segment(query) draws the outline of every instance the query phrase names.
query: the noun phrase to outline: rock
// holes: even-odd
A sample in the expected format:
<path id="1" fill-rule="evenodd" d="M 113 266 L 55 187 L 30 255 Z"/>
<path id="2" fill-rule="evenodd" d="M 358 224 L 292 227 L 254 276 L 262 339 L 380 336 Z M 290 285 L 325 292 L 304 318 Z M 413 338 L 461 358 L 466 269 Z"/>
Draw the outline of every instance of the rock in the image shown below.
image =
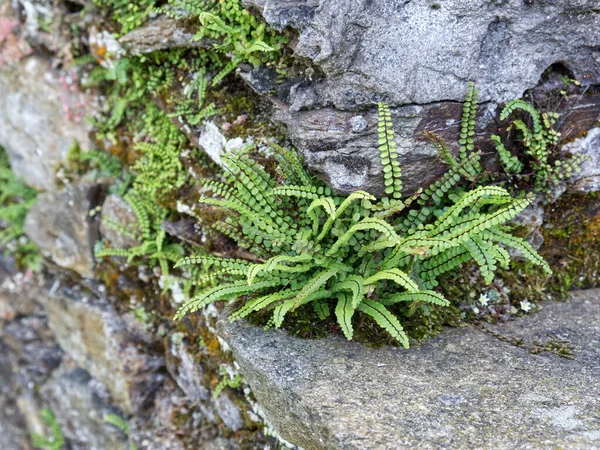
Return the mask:
<path id="1" fill-rule="evenodd" d="M 34 316 L 22 316 L 4 325 L 0 330 L 0 339 L 9 351 L 9 358 L 10 366 L 13 372 L 13 385 L 25 390 L 33 391 L 35 387 L 40 385 L 49 377 L 52 372 L 60 363 L 63 357 L 63 353 L 54 340 L 45 318 Z"/>
<path id="2" fill-rule="evenodd" d="M 140 349 L 141 344 L 149 345 L 149 337 L 144 335 L 141 330 L 131 325 L 122 317 L 118 315 L 113 306 L 104 301 L 69 291 L 63 291 L 53 295 L 49 295 L 45 303 L 50 327 L 58 343 L 77 365 L 88 372 L 97 380 L 105 385 L 115 405 L 127 414 L 139 411 L 151 402 L 156 391 L 163 382 L 165 377 L 160 371 L 164 364 L 164 359 L 147 354 Z"/>
<path id="3" fill-rule="evenodd" d="M 180 388 L 192 403 L 207 402 L 210 398 L 210 391 L 204 386 L 205 378 L 205 374 L 202 365 L 195 360 L 194 356 L 190 351 L 187 344 L 170 341 L 167 345 L 166 359 L 167 369 Z"/>
<path id="4" fill-rule="evenodd" d="M 304 156 L 306 165 L 315 172 L 337 191 L 348 193 L 361 189 L 379 195 L 383 194 L 383 178 L 377 139 L 377 108 L 371 108 L 358 117 L 356 112 L 325 108 L 295 112 L 280 103 L 275 118 L 287 126 L 289 137 Z M 430 131 L 445 139 L 454 152 L 458 153 L 457 142 L 463 107 L 455 102 L 421 106 L 408 106 L 393 108 L 391 112 L 398 152 L 398 158 L 402 166 L 403 192 L 408 195 L 436 180 L 448 167 L 439 157 L 437 152 L 422 132 Z M 477 135 L 481 140 L 495 130 L 495 106 L 491 105 L 480 109 L 477 124 Z"/>
<path id="5" fill-rule="evenodd" d="M 79 368 L 69 369 L 65 365 L 61 365 L 44 385 L 41 390 L 41 395 L 48 407 L 52 410 L 63 433 L 71 442 L 74 446 L 91 450 L 104 450 L 108 449 L 125 450 L 129 448 L 127 443 L 128 439 L 122 431 L 104 421 L 104 417 L 108 414 L 121 415 L 120 411 L 114 407 L 106 403 L 106 395 L 99 383 L 92 379 L 88 373 Z"/>
<path id="6" fill-rule="evenodd" d="M 563 147 L 563 151 L 569 152 L 575 154 L 583 155 L 586 159 L 581 166 L 581 171 L 573 175 L 569 180 L 569 189 L 572 191 L 586 192 L 587 193 L 600 191 L 600 128 L 594 128 L 589 131 L 585 137 L 579 138 Z"/>
<path id="7" fill-rule="evenodd" d="M 24 227 L 26 234 L 45 254 L 60 266 L 74 271 L 85 277 L 92 278 L 94 274 L 95 259 L 93 253 L 94 244 L 99 238 L 98 219 L 96 215 L 91 215 L 94 209 L 101 204 L 105 189 L 99 185 L 84 185 L 67 186 L 65 190 L 60 192 L 49 192 L 39 195 L 37 203 L 32 207 L 26 217 Z"/>
<path id="8" fill-rule="evenodd" d="M 300 35 L 290 43 L 296 56 L 309 66 L 300 80 L 284 80 L 274 101 L 275 119 L 286 125 L 292 142 L 303 155 L 308 167 L 337 190 L 346 193 L 359 189 L 382 195 L 382 177 L 375 134 L 376 104 L 380 101 L 391 105 L 399 152 L 399 161 L 403 169 L 404 193 L 408 195 L 438 178 L 446 167 L 436 156 L 434 149 L 420 133 L 425 130 L 440 134 L 453 145 L 457 139 L 457 126 L 462 114 L 456 102 L 463 101 L 468 81 L 475 81 L 484 106 L 478 126 L 478 135 L 486 165 L 495 158 L 488 141 L 490 133 L 496 132 L 497 105 L 520 96 L 540 83 L 542 74 L 550 67 L 580 81 L 585 85 L 600 85 L 599 65 L 600 16 L 592 12 L 594 0 L 582 0 L 576 3 L 562 0 L 549 7 L 541 2 L 499 1 L 475 6 L 467 0 L 453 0 L 441 3 L 377 0 L 342 1 L 246 0 L 245 4 L 259 9 L 268 23 L 279 29 L 293 27 Z M 600 95 L 593 98 L 596 119 L 587 122 L 588 127 L 597 120 L 600 109 Z M 255 91 L 253 77 L 242 76 Z M 365 122 L 355 119 L 360 113 Z M 571 125 L 570 117 L 564 123 Z M 555 99 L 550 105 L 556 107 Z"/>
<path id="9" fill-rule="evenodd" d="M 16 449 L 27 449 L 28 442 L 27 423 L 26 419 L 22 414 L 18 406 L 18 396 L 17 387 L 13 384 L 15 375 L 12 358 L 12 351 L 0 338 L 0 448 L 9 450 Z"/>
<path id="10" fill-rule="evenodd" d="M 168 349 L 166 357 L 168 371 L 189 400 L 196 404 L 208 421 L 212 423 L 217 423 L 217 416 L 221 419 L 225 426 L 234 432 L 243 428 L 243 420 L 239 409 L 224 391 L 215 399 L 207 387 L 206 372 L 200 362 L 196 361 L 187 344 L 182 342 L 178 343 L 172 341 L 166 345 Z"/>
<path id="11" fill-rule="evenodd" d="M 600 46 L 600 18 L 594 9 L 597 5 L 596 0 L 558 1 L 548 6 L 539 2 L 501 1 L 476 5 L 467 0 L 452 0 L 436 4 L 425 2 L 377 0 L 308 1 L 272 0 L 246 0 L 263 11 L 266 21 L 280 29 L 290 25 L 299 30 L 300 34 L 294 48 L 295 55 L 309 59 L 324 72 L 326 78 L 314 86 L 321 103 L 328 103 L 342 109 L 384 101 L 393 105 L 422 104 L 451 100 L 462 101 L 467 80 L 477 81 L 483 101 L 503 102 L 521 97 L 526 90 L 534 87 L 545 69 L 558 62 L 568 68 L 574 76 L 589 84 L 600 83 L 600 70 L 597 65 L 598 52 L 594 48 Z"/>
<path id="12" fill-rule="evenodd" d="M 28 315 L 39 315 L 43 313 L 37 300 L 43 280 L 43 274 L 35 274 L 29 271 L 22 272 L 18 272 L 12 263 L 3 259 L 3 255 L 0 254 L 0 321 L 10 321 L 19 316 Z"/>
<path id="13" fill-rule="evenodd" d="M 107 196 L 102 206 L 100 224 L 100 233 L 102 238 L 110 242 L 112 247 L 119 248 L 129 248 L 142 244 L 136 237 L 139 232 L 139 226 L 137 216 L 129 204 L 121 197 L 115 194 L 112 194 Z"/>
<path id="14" fill-rule="evenodd" d="M 210 39 L 192 40 L 196 33 L 190 33 L 182 20 L 178 20 L 165 16 L 159 16 L 146 24 L 132 31 L 119 39 L 119 43 L 133 55 L 138 55 L 171 48 L 206 47 L 211 46 L 214 41 Z"/>
<path id="15" fill-rule="evenodd" d="M 511 223 L 524 227 L 527 238 L 530 244 L 537 250 L 542 246 L 544 239 L 541 229 L 544 222 L 545 214 L 544 207 L 538 202 L 531 204 L 514 218 Z M 524 259 L 519 252 L 512 249 L 508 251 L 513 255 L 520 255 L 519 257 Z"/>
<path id="16" fill-rule="evenodd" d="M 235 432 L 243 428 L 243 421 L 239 409 L 230 397 L 221 393 L 214 401 L 215 409 L 217 413 L 227 428 Z"/>
<path id="17" fill-rule="evenodd" d="M 230 324 L 225 317 L 218 323 L 220 333 L 230 346 L 245 378 L 270 423 L 283 438 L 306 449 L 478 448 L 583 449 L 600 448 L 600 420 L 597 414 L 600 396 L 600 331 L 597 324 L 600 319 L 600 290 L 577 292 L 569 303 L 549 303 L 537 314 L 493 327 L 494 332 L 518 338 L 540 350 L 540 343 L 559 349 L 567 344 L 575 350 L 574 361 L 546 352 L 535 354 L 506 343 L 475 327 L 447 330 L 437 337 L 407 350 L 392 348 L 371 349 L 335 336 L 318 340 L 301 340 L 278 330 L 265 331 L 242 322 Z"/>
<path id="18" fill-rule="evenodd" d="M 92 111 L 90 98 L 77 90 L 74 81 L 51 71 L 49 62 L 37 56 L 25 59 L 17 64 L 0 68 L 0 144 L 6 150 L 15 173 L 24 178 L 26 183 L 36 188 L 50 190 L 54 188 L 55 172 L 59 164 L 64 163 L 70 148 L 77 141 L 84 151 L 92 147 L 89 137 L 91 126 L 84 120 L 84 116 Z"/>

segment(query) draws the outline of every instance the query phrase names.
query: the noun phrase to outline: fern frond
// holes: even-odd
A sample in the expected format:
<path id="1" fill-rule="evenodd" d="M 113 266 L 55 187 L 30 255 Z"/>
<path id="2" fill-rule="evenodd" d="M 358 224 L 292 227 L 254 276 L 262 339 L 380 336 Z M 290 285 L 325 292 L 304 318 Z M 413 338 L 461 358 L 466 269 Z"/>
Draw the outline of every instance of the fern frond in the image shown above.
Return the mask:
<path id="1" fill-rule="evenodd" d="M 337 296 L 338 300 L 335 310 L 335 315 L 344 335 L 348 340 L 352 340 L 353 334 L 353 329 L 351 320 L 354 313 L 356 307 L 353 304 L 353 302 L 349 296 L 340 292 Z"/>
<path id="2" fill-rule="evenodd" d="M 304 198 L 312 200 L 318 199 L 323 193 L 323 187 L 319 188 L 315 186 L 285 186 L 281 187 L 277 187 L 270 192 L 274 195 Z"/>
<path id="3" fill-rule="evenodd" d="M 535 265 L 541 266 L 546 273 L 551 274 L 552 270 L 548 264 L 533 248 L 529 243 L 522 239 L 504 232 L 496 228 L 497 229 L 488 229 L 483 236 L 487 239 L 500 243 L 518 250 L 525 258 Z"/>
<path id="4" fill-rule="evenodd" d="M 409 346 L 408 338 L 397 318 L 381 304 L 365 298 L 358 306 L 359 310 L 373 318 L 377 324 L 385 330 L 402 345 L 407 349 Z"/>
<path id="5" fill-rule="evenodd" d="M 295 297 L 293 305 L 292 305 L 294 309 L 301 305 L 304 300 L 312 294 L 324 287 L 329 280 L 340 273 L 340 269 L 337 267 L 333 267 L 320 272 L 308 281 L 306 283 Z"/>
<path id="6" fill-rule="evenodd" d="M 490 244 L 475 237 L 466 240 L 463 244 L 479 267 L 482 275 L 486 284 L 490 284 L 493 279 L 496 268 L 496 261 L 492 252 L 490 252 Z"/>
<path id="7" fill-rule="evenodd" d="M 366 286 L 374 284 L 380 281 L 387 280 L 392 281 L 397 284 L 412 292 L 417 292 L 419 289 L 418 285 L 413 281 L 407 273 L 397 268 L 383 270 L 363 280 L 363 284 Z"/>
<path id="8" fill-rule="evenodd" d="M 502 164 L 504 168 L 507 173 L 520 173 L 523 169 L 523 165 L 516 156 L 514 156 L 506 149 L 501 140 L 499 136 L 495 135 L 491 135 L 491 139 L 494 143 Z"/>
<path id="9" fill-rule="evenodd" d="M 326 253 L 327 256 L 331 256 L 338 252 L 341 247 L 346 244 L 355 233 L 359 231 L 372 229 L 382 234 L 382 240 L 389 245 L 385 246 L 392 246 L 396 243 L 398 236 L 391 225 L 382 219 L 372 218 L 366 218 L 354 225 L 336 241 L 330 249 Z"/>
<path id="10" fill-rule="evenodd" d="M 457 161 L 452 154 L 446 142 L 440 137 L 436 134 L 432 132 L 425 131 L 421 133 L 432 143 L 438 154 L 442 160 L 452 167 L 456 167 L 459 165 Z"/>
<path id="11" fill-rule="evenodd" d="M 520 99 L 516 99 L 508 102 L 503 109 L 500 116 L 500 120 L 504 120 L 508 118 L 514 111 L 518 110 L 522 110 L 530 114 L 533 122 L 534 133 L 539 133 L 542 128 L 540 120 L 540 115 L 532 105 Z"/>
<path id="12" fill-rule="evenodd" d="M 247 272 L 247 276 L 248 284 L 252 284 L 255 277 L 261 272 L 265 274 L 271 273 L 275 270 L 291 273 L 298 273 L 305 272 L 313 267 L 313 265 L 297 266 L 285 266 L 285 264 L 309 261 L 313 259 L 312 255 L 300 255 L 294 256 L 280 255 L 271 258 L 262 264 L 255 264 L 251 266 Z"/>
<path id="13" fill-rule="evenodd" d="M 231 269 L 236 269 L 244 272 L 245 274 L 253 264 L 251 262 L 239 259 L 215 257 L 213 256 L 204 256 L 200 255 L 198 256 L 189 256 L 181 259 L 173 266 L 176 268 L 187 265 L 202 264 L 208 266 L 214 266 Z"/>
<path id="14" fill-rule="evenodd" d="M 247 302 L 240 308 L 231 314 L 229 318 L 231 322 L 247 316 L 252 312 L 264 309 L 276 302 L 282 300 L 287 299 L 296 295 L 298 291 L 292 290 L 286 290 L 284 291 L 278 292 L 255 298 Z"/>
<path id="15" fill-rule="evenodd" d="M 461 122 L 461 128 L 459 140 L 460 147 L 459 150 L 459 160 L 464 161 L 474 150 L 475 126 L 475 122 L 477 110 L 477 91 L 473 82 L 468 82 L 467 93 L 463 105 L 463 114 Z M 477 174 L 479 168 L 477 165 L 473 170 L 468 170 L 473 177 Z"/>
<path id="16" fill-rule="evenodd" d="M 352 275 L 347 277 L 345 281 L 339 284 L 337 284 L 336 289 L 342 291 L 348 291 L 352 292 L 351 303 L 354 309 L 357 307 L 364 297 L 365 291 L 365 287 L 364 280 L 361 276 Z"/>
<path id="17" fill-rule="evenodd" d="M 398 156 L 394 139 L 394 135 L 389 107 L 382 103 L 378 103 L 378 142 L 381 162 L 383 166 L 385 193 L 395 199 L 400 199 L 402 190 L 401 169 L 400 164 L 397 160 Z"/>
<path id="18" fill-rule="evenodd" d="M 189 313 L 193 313 L 206 306 L 220 300 L 229 300 L 245 293 L 259 291 L 263 289 L 276 286 L 281 284 L 281 279 L 274 278 L 269 280 L 263 281 L 248 285 L 246 281 L 238 281 L 226 285 L 214 287 L 189 300 L 179 308 L 175 315 L 174 320 L 179 320 Z"/>
<path id="19" fill-rule="evenodd" d="M 398 294 L 394 294 L 386 298 L 379 299 L 380 304 L 387 306 L 401 302 L 413 302 L 413 301 L 433 304 L 441 306 L 448 306 L 450 303 L 444 296 L 437 292 L 429 290 L 423 290 L 416 292 L 403 292 Z"/>

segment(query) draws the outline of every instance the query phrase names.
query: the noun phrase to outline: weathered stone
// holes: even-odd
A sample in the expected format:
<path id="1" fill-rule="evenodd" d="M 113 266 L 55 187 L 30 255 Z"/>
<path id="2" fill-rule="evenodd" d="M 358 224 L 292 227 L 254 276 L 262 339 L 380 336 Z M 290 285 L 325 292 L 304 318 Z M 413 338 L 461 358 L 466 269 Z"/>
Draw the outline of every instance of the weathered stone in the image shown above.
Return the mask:
<path id="1" fill-rule="evenodd" d="M 326 108 L 295 112 L 281 104 L 274 117 L 287 125 L 289 136 L 305 158 L 306 164 L 337 191 L 349 193 L 359 189 L 380 195 L 384 193 L 383 178 L 377 139 L 377 109 L 372 108 L 362 114 L 359 128 L 357 128 L 356 112 Z M 409 194 L 434 181 L 447 170 L 448 166 L 440 159 L 437 152 L 427 138 L 421 134 L 425 131 L 433 132 L 445 139 L 454 151 L 459 152 L 456 145 L 462 113 L 462 106 L 455 103 L 443 103 L 434 105 L 397 107 L 391 110 L 392 118 L 405 193 Z M 477 133 L 479 137 L 489 135 L 495 128 L 496 106 L 490 105 L 482 108 L 478 116 Z"/>
<path id="2" fill-rule="evenodd" d="M 204 443 L 212 442 L 218 435 L 217 427 L 205 421 L 204 417 L 195 410 L 195 405 L 181 393 L 173 381 L 169 379 L 157 394 L 153 407 L 153 416 L 147 417 L 136 415 L 130 423 L 132 439 L 140 450 L 183 450 L 201 448 Z"/>
<path id="3" fill-rule="evenodd" d="M 207 47 L 213 44 L 214 40 L 208 39 L 192 40 L 196 33 L 189 32 L 183 21 L 174 19 L 166 16 L 159 16 L 146 24 L 132 31 L 119 39 L 120 44 L 132 54 L 137 55 L 172 48 Z"/>
<path id="4" fill-rule="evenodd" d="M 84 149 L 92 148 L 88 134 L 91 128 L 84 120 L 84 115 L 91 112 L 89 97 L 73 88 L 66 78 L 50 70 L 50 63 L 39 57 L 30 57 L 17 64 L 0 68 L 0 144 L 6 149 L 14 172 L 25 179 L 26 183 L 37 188 L 49 190 L 54 188 L 54 175 L 58 165 L 65 162 L 69 150 L 75 141 Z"/>
<path id="5" fill-rule="evenodd" d="M 212 423 L 218 423 L 217 416 L 231 431 L 238 431 L 244 426 L 240 411 L 233 401 L 224 392 L 214 399 L 206 385 L 206 375 L 203 367 L 194 357 L 185 343 L 176 343 L 172 341 L 168 344 L 166 359 L 168 371 L 189 400 L 196 404 L 208 421 Z"/>
<path id="6" fill-rule="evenodd" d="M 13 385 L 31 390 L 45 381 L 62 360 L 63 353 L 54 340 L 44 317 L 24 316 L 9 322 L 0 328 L 0 339 L 10 351 L 9 360 L 14 376 Z"/>
<path id="7" fill-rule="evenodd" d="M 37 299 L 40 289 L 43 284 L 43 274 L 35 274 L 29 271 L 22 272 L 18 272 L 12 260 L 5 259 L 4 255 L 0 255 L 0 321 L 12 321 L 16 316 L 31 315 L 40 315 L 42 311 Z"/>
<path id="8" fill-rule="evenodd" d="M 185 343 L 177 343 L 172 341 L 167 346 L 166 358 L 167 368 L 170 374 L 190 401 L 194 403 L 205 402 L 210 399 L 210 391 L 204 386 L 205 378 L 203 367 L 197 362 Z"/>
<path id="9" fill-rule="evenodd" d="M 539 249 L 543 245 L 544 239 L 541 229 L 544 222 L 545 212 L 543 206 L 538 202 L 531 204 L 514 218 L 511 222 L 519 226 L 524 227 L 527 238 L 529 242 L 535 249 Z M 516 255 L 520 255 L 519 251 L 514 251 L 513 249 L 509 249 L 509 253 Z"/>
<path id="10" fill-rule="evenodd" d="M 481 101 L 486 104 L 478 126 L 478 135 L 486 165 L 496 159 L 488 142 L 489 134 L 496 131 L 497 105 L 522 95 L 540 84 L 541 76 L 550 66 L 588 86 L 600 84 L 599 53 L 597 49 L 600 42 L 600 17 L 593 8 L 594 0 L 582 0 L 575 3 L 564 0 L 548 5 L 537 2 L 509 1 L 475 6 L 466 0 L 437 3 L 377 0 L 343 1 L 246 0 L 245 4 L 257 7 L 269 23 L 277 28 L 293 27 L 299 31 L 299 38 L 290 42 L 295 55 L 304 58 L 320 70 L 307 69 L 303 79 L 283 82 L 273 99 L 276 119 L 286 125 L 292 142 L 304 156 L 307 166 L 336 189 L 346 193 L 359 189 L 382 194 L 382 178 L 375 132 L 376 104 L 380 101 L 391 105 L 404 181 L 404 192 L 408 195 L 439 177 L 446 167 L 420 132 L 428 131 L 440 134 L 453 145 L 461 112 L 457 101 L 463 100 L 468 80 L 476 81 Z M 571 131 L 587 129 L 571 125 L 588 109 L 569 100 L 558 109 L 570 112 L 561 120 Z M 546 86 L 546 93 L 553 91 L 552 109 L 556 108 L 556 92 L 566 89 L 559 76 L 552 77 L 552 86 Z M 576 99 L 592 103 L 595 119 L 587 122 L 587 127 L 599 119 L 600 97 L 583 99 L 579 94 Z M 240 74 L 260 94 L 252 71 Z M 356 122 L 359 113 L 364 121 Z"/>
<path id="11" fill-rule="evenodd" d="M 10 450 L 15 449 L 27 449 L 28 435 L 26 429 L 26 419 L 22 414 L 17 404 L 18 400 L 18 391 L 13 383 L 15 375 L 12 360 L 12 351 L 0 338 L 0 448 Z"/>
<path id="12" fill-rule="evenodd" d="M 50 327 L 63 350 L 81 367 L 106 386 L 114 403 L 128 415 L 147 406 L 164 380 L 164 375 L 159 371 L 164 365 L 164 359 L 146 354 L 138 347 L 144 343 L 148 346 L 149 338 L 138 328 L 134 328 L 122 317 L 117 314 L 113 306 L 104 301 L 65 291 L 54 295 L 49 296 L 45 304 Z"/>
<path id="13" fill-rule="evenodd" d="M 569 303 L 549 303 L 537 314 L 493 327 L 495 332 L 521 339 L 528 344 L 537 341 L 559 347 L 563 344 L 558 339 L 566 340 L 575 350 L 575 360 L 564 359 L 549 353 L 534 354 L 506 343 L 477 328 L 448 329 L 437 337 L 407 350 L 392 348 L 371 349 L 335 336 L 319 340 L 302 340 L 276 330 L 266 331 L 241 322 L 230 324 L 223 318 L 219 324 L 220 332 L 230 346 L 243 374 L 273 427 L 285 439 L 306 449 L 484 448 L 505 449 L 522 448 L 539 449 L 558 448 L 567 449 L 600 448 L 600 420 L 596 412 L 600 406 L 600 331 L 597 324 L 600 319 L 600 290 L 577 292 Z"/>
<path id="14" fill-rule="evenodd" d="M 112 247 L 121 248 L 127 248 L 139 245 L 141 243 L 136 237 L 139 227 L 137 216 L 129 204 L 121 197 L 115 194 L 107 196 L 102 206 L 100 224 L 100 233 L 102 237 L 110 242 Z"/>
<path id="15" fill-rule="evenodd" d="M 273 0 L 255 0 L 246 2 L 257 6 L 270 24 L 280 28 L 291 26 L 299 29 L 300 35 L 294 49 L 296 55 L 310 59 L 323 70 L 326 79 L 314 85 L 321 104 L 330 103 L 342 110 L 383 100 L 393 105 L 430 103 L 449 100 L 462 101 L 466 81 L 477 80 L 482 100 L 500 102 L 521 97 L 526 90 L 535 86 L 543 72 L 558 61 L 585 83 L 600 83 L 600 69 L 598 65 L 600 38 L 600 17 L 595 10 L 596 0 L 558 1 L 551 5 L 538 2 L 511 1 L 475 4 L 467 0 L 452 0 L 434 5 L 427 2 L 376 0 L 307 1 Z"/>
<path id="16" fill-rule="evenodd" d="M 85 277 L 93 278 L 95 262 L 93 251 L 94 244 L 99 238 L 98 220 L 97 215 L 90 214 L 95 208 L 101 204 L 104 188 L 98 185 L 73 185 L 60 192 L 47 192 L 40 195 L 37 202 L 31 209 L 26 218 L 24 228 L 27 235 L 47 256 L 60 266 L 74 271 Z"/>
<path id="17" fill-rule="evenodd" d="M 575 174 L 569 181 L 570 185 L 569 189 L 573 191 L 588 192 L 595 192 L 600 190 L 600 128 L 592 128 L 585 137 L 576 139 L 575 141 L 564 146 L 563 150 L 575 154 L 583 155 L 587 158 L 583 163 L 580 172 Z"/>
<path id="18" fill-rule="evenodd" d="M 75 447 L 89 450 L 128 449 L 127 438 L 123 432 L 105 422 L 104 417 L 108 414 L 121 415 L 120 411 L 114 407 L 106 403 L 106 397 L 102 387 L 83 370 L 78 368 L 70 369 L 62 364 L 44 385 L 41 390 L 41 395 L 48 407 L 52 410 L 63 433 Z"/>

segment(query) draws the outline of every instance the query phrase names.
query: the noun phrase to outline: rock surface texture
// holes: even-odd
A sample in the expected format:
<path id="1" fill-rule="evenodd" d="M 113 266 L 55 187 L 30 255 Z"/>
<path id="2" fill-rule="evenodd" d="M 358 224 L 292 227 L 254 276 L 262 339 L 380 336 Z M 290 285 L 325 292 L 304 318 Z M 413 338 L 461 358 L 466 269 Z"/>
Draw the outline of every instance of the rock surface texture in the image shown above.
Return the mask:
<path id="1" fill-rule="evenodd" d="M 462 117 L 457 103 L 463 100 L 468 81 L 476 81 L 484 105 L 478 127 L 480 133 L 488 135 L 493 130 L 498 104 L 520 97 L 538 84 L 543 73 L 551 66 L 579 79 L 585 85 L 600 85 L 600 19 L 596 1 L 525 2 L 521 0 L 475 3 L 467 0 L 454 0 L 436 3 L 398 0 L 318 0 L 300 1 L 278 0 L 247 0 L 247 4 L 256 6 L 270 24 L 278 28 L 291 27 L 300 32 L 294 46 L 295 55 L 307 58 L 318 71 L 311 69 L 285 92 L 278 90 L 280 101 L 276 101 L 277 119 L 286 124 L 292 141 L 305 155 L 307 164 L 338 190 L 348 192 L 358 188 L 381 193 L 381 168 L 378 163 L 375 133 L 377 101 L 390 104 L 398 140 L 399 153 L 407 193 L 434 180 L 444 169 L 431 146 L 419 133 L 424 130 L 438 133 L 454 142 L 457 136 L 455 127 Z M 600 111 L 600 99 L 596 103 L 596 122 Z M 252 76 L 245 77 L 252 85 Z"/>
<path id="2" fill-rule="evenodd" d="M 23 178 L 29 185 L 41 189 L 50 189 L 54 187 L 55 173 L 58 165 L 65 162 L 69 150 L 76 141 L 84 149 L 92 148 L 88 134 L 92 128 L 84 119 L 85 115 L 91 113 L 91 98 L 71 88 L 71 81 L 51 71 L 49 62 L 37 56 L 32 56 L 17 63 L 16 67 L 0 67 L 0 143 L 7 152 L 14 172 Z"/>
<path id="3" fill-rule="evenodd" d="M 452 329 L 420 346 L 416 345 L 407 351 L 395 348 L 372 349 L 337 338 L 318 340 L 300 340 L 278 331 L 268 332 L 242 323 L 231 325 L 225 320 L 219 323 L 221 330 L 257 399 L 264 408 L 268 419 L 283 438 L 307 449 L 396 449 L 401 448 L 600 449 L 600 422 L 597 412 L 600 405 L 600 331 L 597 325 L 600 318 L 600 290 L 576 292 L 570 303 L 550 303 L 538 314 L 493 328 L 494 332 L 516 337 L 530 343 L 551 344 L 565 339 L 574 348 L 575 360 L 565 359 L 550 353 L 533 354 L 504 342 L 478 328 Z"/>
<path id="4" fill-rule="evenodd" d="M 37 202 L 30 210 L 25 221 L 25 232 L 31 240 L 57 264 L 62 267 L 73 270 L 83 276 L 91 278 L 94 274 L 95 260 L 93 254 L 93 246 L 100 237 L 97 215 L 93 210 L 101 205 L 103 194 L 103 186 L 82 184 L 77 186 L 69 186 L 61 192 L 48 192 L 40 195 Z"/>

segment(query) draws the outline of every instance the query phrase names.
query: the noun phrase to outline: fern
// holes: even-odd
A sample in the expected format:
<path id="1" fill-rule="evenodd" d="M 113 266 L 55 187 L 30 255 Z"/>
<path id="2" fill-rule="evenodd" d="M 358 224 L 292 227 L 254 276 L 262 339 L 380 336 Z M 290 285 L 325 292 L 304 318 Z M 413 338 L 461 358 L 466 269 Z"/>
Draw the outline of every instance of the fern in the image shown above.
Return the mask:
<path id="1" fill-rule="evenodd" d="M 389 107 L 383 103 L 379 103 L 378 140 L 381 162 L 383 166 L 385 193 L 395 199 L 401 198 L 402 185 L 400 164 L 397 160 L 398 156 L 394 140 L 394 135 Z"/>
<path id="2" fill-rule="evenodd" d="M 31 433 L 31 440 L 32 444 L 35 448 L 47 450 L 62 450 L 66 448 L 66 440 L 53 412 L 49 408 L 45 408 L 40 411 L 40 416 L 45 425 L 50 429 L 50 438 L 36 433 Z"/>
<path id="3" fill-rule="evenodd" d="M 184 258 L 176 264 L 178 268 L 195 264 L 218 279 L 227 276 L 221 284 L 208 287 L 185 303 L 176 314 L 177 319 L 212 303 L 223 300 L 237 305 L 229 318 L 236 320 L 260 311 L 270 311 L 270 324 L 279 328 L 287 318 L 306 308 L 312 308 L 320 319 L 328 317 L 332 311 L 346 339 L 353 339 L 357 317 L 369 316 L 402 345 L 408 346 L 408 338 L 400 322 L 404 310 L 399 304 L 445 307 L 450 302 L 432 288 L 437 287 L 439 277 L 470 261 L 477 263 L 486 282 L 491 281 L 498 266 L 506 267 L 510 259 L 506 247 L 517 249 L 533 263 L 549 269 L 540 256 L 523 240 L 508 234 L 503 227 L 530 203 L 531 198 L 513 198 L 507 190 L 498 186 L 480 186 L 469 190 L 463 180 L 479 179 L 479 155 L 474 142 L 474 122 L 477 109 L 475 88 L 470 85 L 461 129 L 462 151 L 457 160 L 452 157 L 446 147 L 440 148 L 451 167 L 446 174 L 430 186 L 408 199 L 400 199 L 401 183 L 389 110 L 380 104 L 379 143 L 386 180 L 386 192 L 391 198 L 377 199 L 366 192 L 358 191 L 346 196 L 339 196 L 304 172 L 298 157 L 292 151 L 278 147 L 273 150 L 276 167 L 263 168 L 256 161 L 264 156 L 253 146 L 224 158 L 228 171 L 223 182 L 212 180 L 199 180 L 206 191 L 214 195 L 201 198 L 201 203 L 221 208 L 228 212 L 227 218 L 214 226 L 254 252 L 259 261 L 248 261 L 200 255 Z"/>

